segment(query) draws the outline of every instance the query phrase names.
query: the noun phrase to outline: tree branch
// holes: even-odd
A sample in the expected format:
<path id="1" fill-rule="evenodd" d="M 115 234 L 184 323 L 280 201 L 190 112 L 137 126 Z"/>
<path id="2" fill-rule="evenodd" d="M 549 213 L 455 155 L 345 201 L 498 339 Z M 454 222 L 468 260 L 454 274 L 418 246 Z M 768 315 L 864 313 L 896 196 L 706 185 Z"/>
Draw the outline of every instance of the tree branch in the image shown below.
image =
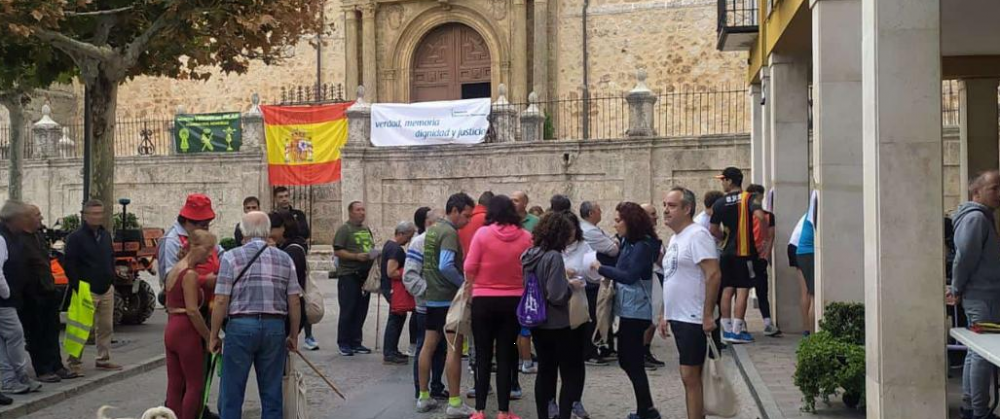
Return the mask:
<path id="1" fill-rule="evenodd" d="M 42 41 L 50 42 L 55 47 L 63 51 L 68 55 L 72 57 L 81 58 L 85 57 L 103 61 L 109 59 L 109 52 L 92 44 L 76 40 L 58 32 L 43 29 L 33 30 L 33 35 L 37 38 Z"/>
<path id="2" fill-rule="evenodd" d="M 165 8 L 163 13 L 138 37 L 128 44 L 125 50 L 124 60 L 126 68 L 130 68 L 136 64 L 140 55 L 146 48 L 153 37 L 170 25 L 168 22 L 171 18 L 171 9 L 178 0 L 173 0 L 168 3 Z"/>
<path id="3" fill-rule="evenodd" d="M 95 34 L 93 40 L 94 45 L 103 46 L 107 44 L 111 30 L 115 26 L 116 18 L 111 15 L 105 15 L 98 18 L 98 22 L 95 30 Z"/>
<path id="4" fill-rule="evenodd" d="M 119 8 L 107 10 L 84 12 L 76 12 L 68 11 L 63 13 L 68 17 L 96 16 L 111 15 L 119 13 L 133 9 L 133 5 Z"/>

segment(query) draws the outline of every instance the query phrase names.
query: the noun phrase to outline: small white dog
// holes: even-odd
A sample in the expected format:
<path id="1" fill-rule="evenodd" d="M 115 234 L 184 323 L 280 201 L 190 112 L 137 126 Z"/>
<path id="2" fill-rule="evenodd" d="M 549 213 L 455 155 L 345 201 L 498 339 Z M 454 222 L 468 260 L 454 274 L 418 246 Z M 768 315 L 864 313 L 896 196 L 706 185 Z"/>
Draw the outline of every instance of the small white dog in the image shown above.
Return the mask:
<path id="1" fill-rule="evenodd" d="M 161 406 L 157 407 L 151 408 L 144 412 L 140 419 L 177 419 L 176 414 L 170 409 L 166 407 Z M 96 419 L 111 419 L 106 414 L 107 411 L 114 408 L 111 406 L 102 406 L 97 413 Z M 117 418 L 120 419 L 129 419 L 127 418 Z"/>

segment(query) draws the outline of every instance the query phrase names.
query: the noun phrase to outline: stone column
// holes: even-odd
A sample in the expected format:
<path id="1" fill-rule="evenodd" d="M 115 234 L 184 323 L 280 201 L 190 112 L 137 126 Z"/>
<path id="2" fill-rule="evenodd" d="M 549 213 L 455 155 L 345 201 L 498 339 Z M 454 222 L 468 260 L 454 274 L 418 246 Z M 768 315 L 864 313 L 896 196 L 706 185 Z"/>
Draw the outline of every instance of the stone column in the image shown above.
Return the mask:
<path id="1" fill-rule="evenodd" d="M 539 100 L 543 102 L 547 100 L 548 87 L 548 60 L 549 56 L 548 47 L 548 0 L 534 0 L 534 27 L 533 60 L 533 92 L 538 96 Z"/>
<path id="2" fill-rule="evenodd" d="M 342 150 L 341 157 L 341 180 L 340 184 L 341 196 L 341 206 L 342 222 L 347 222 L 349 217 L 348 207 L 350 203 L 356 201 L 367 202 L 365 189 L 366 189 L 364 160 L 365 149 L 349 142 Z M 375 220 L 379 218 L 374 216 L 370 216 L 369 220 Z"/>
<path id="3" fill-rule="evenodd" d="M 769 100 L 770 92 L 770 69 L 765 66 L 761 68 L 760 78 L 761 80 L 761 99 L 756 106 L 759 107 L 761 115 L 762 156 L 761 157 L 763 169 L 761 175 L 762 184 L 766 190 L 770 190 L 773 186 L 772 178 L 773 164 L 773 157 L 771 151 L 773 147 L 773 139 L 771 123 L 771 104 Z"/>
<path id="4" fill-rule="evenodd" d="M 866 391 L 867 419 L 947 418 L 945 351 L 946 325 L 941 312 L 944 281 L 942 211 L 943 200 L 941 94 L 941 0 L 862 0 L 862 73 L 865 257 L 866 365 Z"/>
<path id="5" fill-rule="evenodd" d="M 965 79 L 959 93 L 960 137 L 960 189 L 962 197 L 967 197 L 968 184 L 978 173 L 988 170 L 996 170 L 1000 164 L 1000 133 L 998 129 L 998 103 L 997 99 L 998 79 Z"/>
<path id="6" fill-rule="evenodd" d="M 541 141 L 544 135 L 543 128 L 545 118 L 538 106 L 537 107 L 538 99 L 536 92 L 531 92 L 528 97 L 530 105 L 520 114 L 521 134 L 521 141 L 528 142 Z"/>
<path id="7" fill-rule="evenodd" d="M 514 142 L 516 138 L 517 124 L 517 110 L 507 99 L 507 86 L 501 83 L 498 87 L 498 98 L 492 105 L 492 125 L 495 135 L 494 143 L 503 143 Z"/>
<path id="8" fill-rule="evenodd" d="M 772 172 L 772 184 L 774 191 L 773 211 L 776 217 L 776 244 L 787 244 L 797 221 L 807 211 L 809 194 L 808 187 L 808 62 L 799 57 L 772 54 L 770 65 L 770 121 L 773 141 L 771 150 Z M 777 248 L 774 254 L 774 278 L 772 290 L 775 303 L 772 308 L 772 315 L 783 331 L 797 333 L 804 329 L 799 308 L 799 282 L 796 270 L 789 267 L 787 253 Z"/>
<path id="9" fill-rule="evenodd" d="M 251 99 L 251 107 L 241 116 L 242 132 L 242 139 L 241 152 L 254 153 L 266 153 L 266 141 L 264 127 L 263 116 L 260 107 L 260 101 L 258 93 L 253 93 Z"/>
<path id="10" fill-rule="evenodd" d="M 530 89 L 527 85 L 527 74 L 528 70 L 527 55 L 527 13 L 526 0 L 513 0 L 513 13 L 512 21 L 516 26 L 512 30 L 512 38 L 513 36 L 511 55 L 512 55 L 511 82 L 511 100 L 517 104 L 524 103 L 526 99 L 526 94 Z"/>
<path id="11" fill-rule="evenodd" d="M 62 135 L 62 130 L 59 124 L 51 119 L 51 107 L 46 103 L 42 108 L 42 117 L 32 125 L 33 145 L 31 158 L 40 159 L 49 159 L 57 156 L 56 147 Z"/>
<path id="12" fill-rule="evenodd" d="M 637 85 L 625 96 L 629 107 L 629 128 L 627 131 L 627 136 L 632 137 L 645 137 L 654 136 L 655 132 L 652 126 L 653 108 L 657 98 L 650 89 L 646 86 L 645 82 L 647 75 L 644 69 L 637 70 Z"/>
<path id="13" fill-rule="evenodd" d="M 816 151 L 814 170 L 819 193 L 815 244 L 816 252 L 816 288 L 815 302 L 819 320 L 827 303 L 840 301 L 862 302 L 864 298 L 864 236 L 863 185 L 861 52 L 858 46 L 861 42 L 861 0 L 819 0 L 812 6 L 813 30 L 814 147 Z"/>
<path id="14" fill-rule="evenodd" d="M 764 174 L 763 143 L 764 139 L 762 130 L 763 124 L 762 106 L 760 106 L 761 96 L 761 84 L 754 84 L 750 86 L 748 98 L 751 120 L 751 178 L 753 183 L 763 185 Z"/>
<path id="15" fill-rule="evenodd" d="M 347 145 L 357 147 L 367 147 L 370 143 L 371 106 L 366 100 L 366 88 L 363 86 L 358 86 L 356 92 L 356 101 L 346 112 L 348 118 L 349 128 Z"/>
<path id="16" fill-rule="evenodd" d="M 345 18 L 345 62 L 346 66 L 345 81 L 345 86 L 347 86 L 347 99 L 351 100 L 355 99 L 356 92 L 353 87 L 360 84 L 358 77 L 359 72 L 358 63 L 358 29 L 357 12 L 352 5 L 344 10 Z"/>
<path id="17" fill-rule="evenodd" d="M 363 47 L 363 78 L 362 83 L 366 88 L 366 92 L 370 101 L 378 101 L 378 87 L 377 78 L 378 74 L 376 40 L 376 15 L 377 3 L 371 2 L 361 6 L 362 13 Z"/>

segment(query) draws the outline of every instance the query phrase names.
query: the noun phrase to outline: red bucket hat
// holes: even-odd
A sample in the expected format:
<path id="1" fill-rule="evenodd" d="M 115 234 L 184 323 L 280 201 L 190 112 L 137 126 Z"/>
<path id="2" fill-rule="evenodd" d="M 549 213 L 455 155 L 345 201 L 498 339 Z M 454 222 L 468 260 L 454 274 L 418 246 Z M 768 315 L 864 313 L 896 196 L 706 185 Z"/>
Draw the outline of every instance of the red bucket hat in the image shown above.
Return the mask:
<path id="1" fill-rule="evenodd" d="M 192 194 L 187 197 L 186 202 L 179 215 L 189 220 L 196 221 L 200 221 L 211 220 L 217 217 L 213 210 L 210 199 L 208 196 L 201 194 Z"/>

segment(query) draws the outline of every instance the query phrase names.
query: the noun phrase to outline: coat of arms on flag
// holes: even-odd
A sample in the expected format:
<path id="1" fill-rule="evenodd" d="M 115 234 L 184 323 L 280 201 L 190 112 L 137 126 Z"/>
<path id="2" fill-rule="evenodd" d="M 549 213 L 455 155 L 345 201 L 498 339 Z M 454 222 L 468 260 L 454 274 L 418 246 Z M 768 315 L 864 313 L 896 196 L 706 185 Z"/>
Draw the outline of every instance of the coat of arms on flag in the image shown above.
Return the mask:
<path id="1" fill-rule="evenodd" d="M 273 185 L 311 185 L 338 182 L 341 177 L 340 151 L 347 141 L 348 123 L 345 110 L 353 103 L 339 103 L 337 104 L 310 106 L 261 106 L 264 119 L 268 161 L 269 183 Z"/>

